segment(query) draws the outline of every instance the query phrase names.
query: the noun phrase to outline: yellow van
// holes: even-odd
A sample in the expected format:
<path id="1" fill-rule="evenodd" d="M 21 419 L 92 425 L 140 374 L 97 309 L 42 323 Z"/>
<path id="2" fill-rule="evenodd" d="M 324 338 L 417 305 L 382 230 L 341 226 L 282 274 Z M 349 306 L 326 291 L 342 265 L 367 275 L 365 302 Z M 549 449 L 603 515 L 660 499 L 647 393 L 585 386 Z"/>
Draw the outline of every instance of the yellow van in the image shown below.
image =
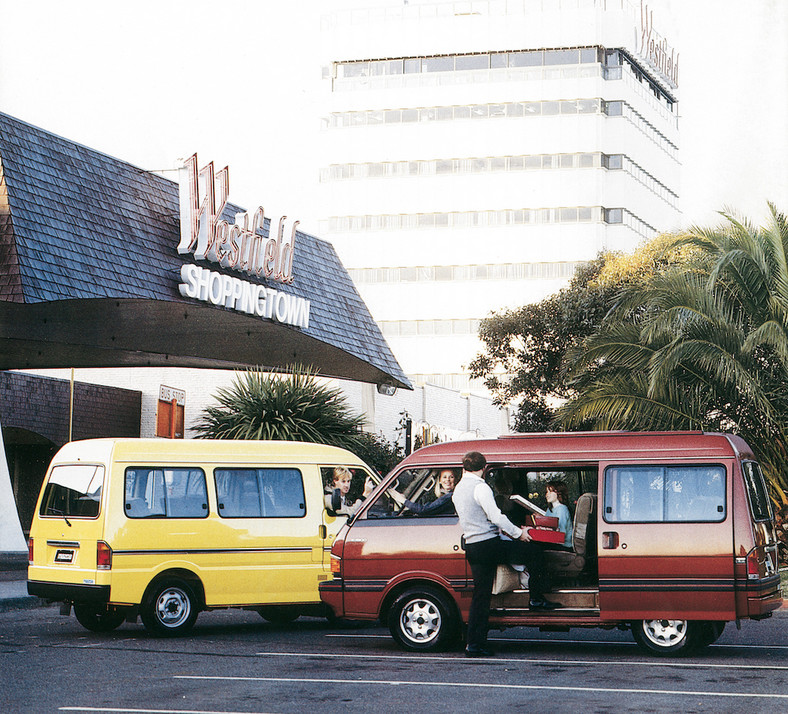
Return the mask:
<path id="1" fill-rule="evenodd" d="M 30 533 L 29 548 L 28 593 L 63 604 L 64 615 L 73 610 L 80 624 L 93 631 L 109 631 L 140 616 L 146 628 L 156 633 L 174 635 L 188 632 L 201 610 L 234 607 L 253 609 L 270 621 L 289 621 L 303 614 L 328 614 L 319 600 L 318 584 L 331 578 L 330 552 L 334 537 L 346 520 L 326 507 L 325 490 L 337 468 L 351 471 L 352 484 L 348 499 L 358 498 L 368 478 L 380 479 L 357 457 L 344 449 L 308 443 L 285 442 L 137 439 L 95 439 L 68 443 L 55 455 L 43 484 Z"/>

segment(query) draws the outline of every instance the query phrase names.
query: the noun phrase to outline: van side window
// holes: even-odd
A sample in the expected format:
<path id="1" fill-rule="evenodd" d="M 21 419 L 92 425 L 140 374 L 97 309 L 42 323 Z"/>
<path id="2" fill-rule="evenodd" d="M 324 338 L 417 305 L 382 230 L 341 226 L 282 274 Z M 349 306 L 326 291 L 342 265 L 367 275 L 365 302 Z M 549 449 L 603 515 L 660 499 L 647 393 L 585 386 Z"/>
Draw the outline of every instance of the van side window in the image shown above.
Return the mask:
<path id="1" fill-rule="evenodd" d="M 40 516 L 77 517 L 93 518 L 98 517 L 104 477 L 104 467 L 99 465 L 79 464 L 56 465 L 52 471 L 41 502 Z"/>
<path id="2" fill-rule="evenodd" d="M 216 486 L 219 515 L 224 518 L 299 518 L 306 516 L 306 502 L 302 476 L 298 469 L 290 468 L 217 468 L 214 472 Z"/>
<path id="3" fill-rule="evenodd" d="M 124 510 L 128 518 L 204 518 L 208 516 L 208 503 L 205 474 L 200 468 L 172 468 L 128 467 L 125 473 L 125 489 Z"/>
<path id="4" fill-rule="evenodd" d="M 726 482 L 725 467 L 718 465 L 632 465 L 607 467 L 605 471 L 603 516 L 606 522 L 720 522 L 726 518 Z"/>

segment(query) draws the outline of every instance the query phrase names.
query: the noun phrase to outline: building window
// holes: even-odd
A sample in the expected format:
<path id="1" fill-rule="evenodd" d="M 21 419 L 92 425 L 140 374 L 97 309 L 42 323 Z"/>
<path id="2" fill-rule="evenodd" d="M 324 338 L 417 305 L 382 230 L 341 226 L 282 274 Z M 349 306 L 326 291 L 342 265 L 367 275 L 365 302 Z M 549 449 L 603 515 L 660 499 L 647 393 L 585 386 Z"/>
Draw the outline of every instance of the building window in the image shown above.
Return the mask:
<path id="1" fill-rule="evenodd" d="M 606 223 L 613 224 L 619 224 L 623 222 L 623 209 L 619 208 L 606 208 L 604 211 L 604 219 Z"/>

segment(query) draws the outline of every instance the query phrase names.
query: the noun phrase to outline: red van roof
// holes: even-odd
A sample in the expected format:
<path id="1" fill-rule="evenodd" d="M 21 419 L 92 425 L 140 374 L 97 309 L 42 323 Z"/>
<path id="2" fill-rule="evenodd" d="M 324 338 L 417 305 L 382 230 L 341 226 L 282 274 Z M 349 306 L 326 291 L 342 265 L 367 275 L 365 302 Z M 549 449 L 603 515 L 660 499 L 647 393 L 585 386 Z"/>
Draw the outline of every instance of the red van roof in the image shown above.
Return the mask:
<path id="1" fill-rule="evenodd" d="M 421 448 L 406 458 L 401 465 L 439 465 L 460 463 L 463 455 L 469 451 L 480 451 L 490 463 L 500 462 L 515 463 L 526 460 L 531 463 L 542 461 L 577 463 L 624 458 L 630 460 L 642 454 L 647 459 L 662 458 L 677 459 L 697 457 L 710 458 L 752 457 L 752 452 L 744 440 L 734 435 L 699 431 L 643 432 L 610 431 L 606 432 L 561 432 L 513 434 L 490 439 L 445 442 Z"/>

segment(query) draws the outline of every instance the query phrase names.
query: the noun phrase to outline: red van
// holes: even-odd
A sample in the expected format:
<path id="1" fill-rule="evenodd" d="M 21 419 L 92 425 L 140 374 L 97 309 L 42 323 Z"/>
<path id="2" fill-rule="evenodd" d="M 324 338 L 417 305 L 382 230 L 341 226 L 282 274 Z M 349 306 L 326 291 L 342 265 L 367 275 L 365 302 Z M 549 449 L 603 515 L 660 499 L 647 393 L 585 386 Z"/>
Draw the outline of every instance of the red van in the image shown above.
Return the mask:
<path id="1" fill-rule="evenodd" d="M 766 618 L 781 605 L 774 519 L 762 472 L 746 442 L 733 435 L 696 432 L 597 432 L 512 435 L 490 440 L 442 443 L 417 450 L 386 477 L 339 533 L 331 550 L 334 580 L 320 584 L 321 597 L 339 617 L 386 622 L 398 643 L 409 650 L 433 650 L 459 643 L 472 595 L 472 577 L 464 555 L 461 528 L 449 502 L 431 513 L 424 506 L 437 500 L 436 488 L 441 472 L 450 469 L 459 477 L 462 458 L 467 451 L 481 451 L 489 461 L 484 475 L 496 491 L 496 499 L 515 523 L 520 506 L 510 499 L 510 492 L 545 507 L 545 484 L 557 478 L 567 484 L 573 516 L 573 548 L 546 552 L 554 589 L 546 595 L 563 606 L 553 611 L 529 611 L 529 592 L 509 566 L 500 566 L 491 610 L 490 627 L 534 626 L 546 631 L 567 631 L 573 627 L 629 628 L 640 647 L 657 655 L 685 653 L 716 641 L 728 621 Z"/>

